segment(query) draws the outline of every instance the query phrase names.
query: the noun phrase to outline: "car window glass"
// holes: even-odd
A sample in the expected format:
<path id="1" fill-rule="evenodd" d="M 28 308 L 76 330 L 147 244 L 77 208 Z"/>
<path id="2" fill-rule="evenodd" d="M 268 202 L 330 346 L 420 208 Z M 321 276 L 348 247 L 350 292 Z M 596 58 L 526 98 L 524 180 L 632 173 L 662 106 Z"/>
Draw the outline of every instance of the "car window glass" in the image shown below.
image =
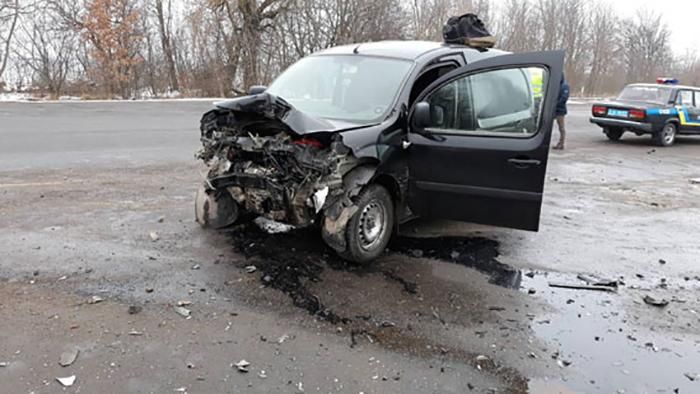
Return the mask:
<path id="1" fill-rule="evenodd" d="M 693 106 L 693 91 L 683 90 L 679 92 L 677 100 L 677 104 L 680 105 L 689 106 Z"/>
<path id="2" fill-rule="evenodd" d="M 542 92 L 547 90 L 544 85 L 547 80 L 546 71 L 542 68 L 514 68 L 488 71 L 461 77 L 443 86 L 429 95 L 426 100 L 430 105 L 431 123 L 427 130 L 434 133 L 505 135 L 528 136 L 537 133 L 542 97 Z"/>
<path id="3" fill-rule="evenodd" d="M 695 107 L 700 108 L 700 91 L 694 91 L 694 99 Z"/>

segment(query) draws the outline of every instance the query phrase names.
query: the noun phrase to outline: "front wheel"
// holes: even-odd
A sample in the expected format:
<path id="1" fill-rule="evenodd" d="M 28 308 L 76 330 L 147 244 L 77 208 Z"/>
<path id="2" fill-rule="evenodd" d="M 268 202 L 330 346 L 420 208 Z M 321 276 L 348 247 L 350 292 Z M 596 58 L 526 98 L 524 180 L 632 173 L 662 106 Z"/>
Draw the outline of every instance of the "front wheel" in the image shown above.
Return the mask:
<path id="1" fill-rule="evenodd" d="M 609 140 L 614 141 L 619 141 L 621 138 L 624 132 L 624 130 L 620 128 L 609 127 L 605 127 L 603 131 Z"/>
<path id="2" fill-rule="evenodd" d="M 661 131 L 654 134 L 653 139 L 656 145 L 664 147 L 670 146 L 674 144 L 677 132 L 677 126 L 672 123 L 667 123 Z"/>
<path id="3" fill-rule="evenodd" d="M 393 200 L 386 188 L 377 184 L 373 184 L 366 187 L 360 194 L 357 199 L 356 205 L 358 209 L 348 222 L 345 235 L 347 244 L 345 251 L 341 253 L 341 257 L 357 263 L 365 263 L 375 259 L 381 255 L 389 243 L 393 230 L 395 217 Z"/>

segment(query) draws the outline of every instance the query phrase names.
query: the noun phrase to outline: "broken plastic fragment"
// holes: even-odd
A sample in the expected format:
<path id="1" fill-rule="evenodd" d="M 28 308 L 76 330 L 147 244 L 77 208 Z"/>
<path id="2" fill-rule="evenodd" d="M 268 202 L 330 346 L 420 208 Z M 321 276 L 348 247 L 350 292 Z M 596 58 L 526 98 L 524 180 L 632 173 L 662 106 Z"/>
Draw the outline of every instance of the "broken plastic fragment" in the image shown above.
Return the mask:
<path id="1" fill-rule="evenodd" d="M 59 361 L 59 366 L 60 364 L 63 368 L 69 366 L 75 362 L 77 358 L 79 353 L 79 349 L 78 348 L 74 348 L 61 354 Z"/>
<path id="2" fill-rule="evenodd" d="M 645 295 L 643 299 L 643 300 L 646 304 L 658 307 L 664 307 L 668 305 L 669 301 L 665 299 L 658 299 L 654 297 L 649 295 Z"/>
<path id="3" fill-rule="evenodd" d="M 250 363 L 244 359 L 242 359 L 237 363 L 233 365 L 241 372 L 245 373 L 249 372 L 248 368 L 250 365 Z"/>
<path id="4" fill-rule="evenodd" d="M 74 375 L 67 377 L 57 377 L 56 379 L 59 383 L 65 387 L 69 387 L 73 385 L 76 379 L 76 376 Z"/>
<path id="5" fill-rule="evenodd" d="M 177 313 L 183 317 L 188 318 L 191 316 L 191 311 L 183 307 L 179 306 L 174 308 L 176 313 Z"/>
<path id="6" fill-rule="evenodd" d="M 328 186 L 325 187 L 315 192 L 312 197 L 313 203 L 315 210 L 316 213 L 319 213 L 323 207 L 329 193 L 329 189 Z"/>
<path id="7" fill-rule="evenodd" d="M 254 220 L 255 224 L 261 229 L 269 234 L 273 234 L 286 233 L 291 231 L 295 229 L 294 226 L 279 222 L 268 219 L 264 217 L 259 217 Z"/>

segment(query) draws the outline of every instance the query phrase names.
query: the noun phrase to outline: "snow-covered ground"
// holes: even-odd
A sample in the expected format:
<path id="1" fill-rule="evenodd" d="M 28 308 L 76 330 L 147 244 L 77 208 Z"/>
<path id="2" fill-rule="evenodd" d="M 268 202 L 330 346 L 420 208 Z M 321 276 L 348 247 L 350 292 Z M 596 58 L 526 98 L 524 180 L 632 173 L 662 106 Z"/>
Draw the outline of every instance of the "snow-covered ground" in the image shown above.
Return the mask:
<path id="1" fill-rule="evenodd" d="M 107 102 L 122 103 L 151 102 L 184 101 L 203 101 L 208 102 L 224 100 L 226 98 L 216 98 L 212 97 L 208 98 L 201 98 L 165 97 L 161 97 L 157 98 L 153 97 L 145 97 L 140 99 L 118 100 L 117 99 L 111 100 L 88 100 L 75 96 L 60 96 L 58 100 L 52 100 L 35 97 L 27 93 L 14 93 L 0 93 L 0 102 L 11 102 L 34 103 L 57 103 L 70 101 L 70 102 L 93 103 Z"/>

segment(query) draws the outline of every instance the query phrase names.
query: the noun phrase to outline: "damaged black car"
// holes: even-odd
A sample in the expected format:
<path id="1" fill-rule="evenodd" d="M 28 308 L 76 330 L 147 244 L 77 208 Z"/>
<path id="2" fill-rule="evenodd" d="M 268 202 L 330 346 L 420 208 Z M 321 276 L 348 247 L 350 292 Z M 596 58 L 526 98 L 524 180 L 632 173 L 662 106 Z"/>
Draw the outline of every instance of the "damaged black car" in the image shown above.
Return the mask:
<path id="1" fill-rule="evenodd" d="M 304 58 L 283 72 L 269 87 L 252 87 L 250 95 L 218 103 L 201 119 L 201 149 L 197 155 L 209 168 L 196 199 L 196 219 L 203 227 L 222 228 L 233 224 L 242 217 L 256 215 L 297 227 L 319 226 L 323 240 L 343 258 L 356 262 L 367 262 L 379 256 L 401 224 L 418 217 L 449 219 L 536 231 L 538 227 L 554 110 L 563 64 L 563 52 L 512 54 L 490 49 L 476 49 L 461 45 L 426 42 L 379 42 L 333 48 Z"/>

